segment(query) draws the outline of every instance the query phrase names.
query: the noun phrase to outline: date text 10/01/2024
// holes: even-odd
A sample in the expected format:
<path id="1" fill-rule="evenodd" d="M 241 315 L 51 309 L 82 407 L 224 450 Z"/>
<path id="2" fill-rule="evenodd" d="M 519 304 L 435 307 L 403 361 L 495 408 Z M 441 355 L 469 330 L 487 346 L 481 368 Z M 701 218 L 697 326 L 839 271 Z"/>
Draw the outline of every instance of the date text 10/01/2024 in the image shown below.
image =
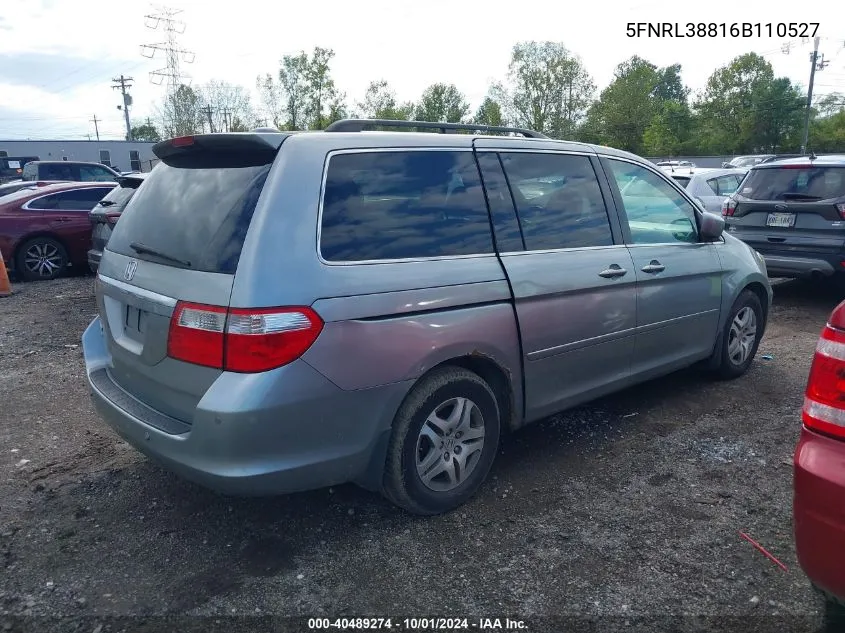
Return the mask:
<path id="1" fill-rule="evenodd" d="M 409 631 L 435 631 L 470 630 L 482 632 L 503 631 L 509 630 L 518 631 L 527 631 L 528 627 L 524 620 L 504 618 L 431 618 L 424 617 L 418 618 L 308 618 L 308 630 L 386 630 Z"/>
<path id="2" fill-rule="evenodd" d="M 697 23 L 661 22 L 656 23 L 646 22 L 627 22 L 626 36 L 630 38 L 638 37 L 673 38 L 738 37 L 748 38 L 755 37 L 803 38 L 816 37 L 821 23 L 752 23 L 748 22 L 732 23 L 713 23 L 701 22 Z"/>

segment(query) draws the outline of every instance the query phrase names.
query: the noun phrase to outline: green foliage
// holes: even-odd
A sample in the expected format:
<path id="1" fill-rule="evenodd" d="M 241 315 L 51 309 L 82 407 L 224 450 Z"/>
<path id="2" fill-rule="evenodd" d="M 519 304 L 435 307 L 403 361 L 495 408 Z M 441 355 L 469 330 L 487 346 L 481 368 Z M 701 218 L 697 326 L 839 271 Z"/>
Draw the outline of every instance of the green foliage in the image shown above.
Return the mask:
<path id="1" fill-rule="evenodd" d="M 410 120 L 413 115 L 414 107 L 412 103 L 397 104 L 396 95 L 385 80 L 378 80 L 370 83 L 367 89 L 364 100 L 359 106 L 362 111 L 361 117 L 365 118 L 397 120 Z"/>
<path id="2" fill-rule="evenodd" d="M 513 49 L 506 83 L 494 86 L 493 91 L 507 118 L 515 126 L 533 129 L 554 137 L 564 138 L 573 136 L 591 101 L 595 86 L 579 57 L 571 53 L 561 42 L 529 42 L 517 43 Z"/>
<path id="3" fill-rule="evenodd" d="M 463 94 L 452 84 L 436 83 L 425 89 L 419 101 L 414 108 L 414 119 L 421 121 L 459 123 L 463 121 L 470 111 L 469 106 Z"/>
<path id="4" fill-rule="evenodd" d="M 316 47 L 310 55 L 303 51 L 297 54 L 283 56 L 276 80 L 270 73 L 257 78 L 257 86 L 263 105 L 272 118 L 274 125 L 280 129 L 293 130 L 305 130 L 322 129 L 345 113 L 344 97 L 337 89 L 330 72 L 330 63 L 334 56 L 333 50 Z"/>
<path id="5" fill-rule="evenodd" d="M 156 127 L 148 120 L 147 122 L 139 125 L 133 125 L 131 128 L 132 140 L 146 142 L 159 142 L 161 140 L 161 135 Z"/>
<path id="6" fill-rule="evenodd" d="M 471 121 L 475 124 L 493 126 L 506 126 L 507 123 L 504 117 L 501 104 L 492 97 L 493 96 L 487 95 Z"/>

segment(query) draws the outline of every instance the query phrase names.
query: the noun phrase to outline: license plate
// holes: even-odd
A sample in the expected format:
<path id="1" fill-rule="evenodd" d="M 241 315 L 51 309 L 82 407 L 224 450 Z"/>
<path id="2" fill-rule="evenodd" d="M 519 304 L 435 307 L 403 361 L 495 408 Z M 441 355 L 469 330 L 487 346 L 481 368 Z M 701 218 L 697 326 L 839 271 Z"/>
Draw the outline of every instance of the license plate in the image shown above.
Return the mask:
<path id="1" fill-rule="evenodd" d="M 796 214 L 792 213 L 769 213 L 767 219 L 766 225 L 770 227 L 790 228 L 794 226 L 795 222 Z"/>

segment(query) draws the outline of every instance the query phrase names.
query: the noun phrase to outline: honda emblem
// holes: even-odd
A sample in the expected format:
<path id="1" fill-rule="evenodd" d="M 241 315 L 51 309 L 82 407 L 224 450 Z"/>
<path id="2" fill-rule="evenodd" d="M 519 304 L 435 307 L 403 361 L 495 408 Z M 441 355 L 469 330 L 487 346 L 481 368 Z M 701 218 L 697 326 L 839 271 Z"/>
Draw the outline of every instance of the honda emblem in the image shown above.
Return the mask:
<path id="1" fill-rule="evenodd" d="M 133 278 L 137 268 L 137 261 L 133 259 L 127 265 L 124 271 L 123 276 L 124 280 L 131 281 Z"/>

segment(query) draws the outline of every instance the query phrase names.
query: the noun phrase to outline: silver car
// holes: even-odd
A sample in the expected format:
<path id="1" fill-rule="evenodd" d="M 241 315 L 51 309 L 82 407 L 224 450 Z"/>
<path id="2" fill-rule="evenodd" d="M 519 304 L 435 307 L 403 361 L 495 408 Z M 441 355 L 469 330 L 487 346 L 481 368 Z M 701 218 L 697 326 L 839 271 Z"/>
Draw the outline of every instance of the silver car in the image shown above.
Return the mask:
<path id="1" fill-rule="evenodd" d="M 736 191 L 748 171 L 748 168 L 735 168 L 731 169 L 719 168 L 664 168 L 665 172 L 683 187 L 706 210 L 715 214 L 721 214 L 723 202 Z"/>
<path id="2" fill-rule="evenodd" d="M 380 492 L 411 513 L 435 515 L 467 502 L 486 478 L 503 434 L 572 406 L 699 362 L 726 379 L 747 371 L 765 329 L 772 293 L 761 256 L 723 231 L 723 218 L 701 211 L 686 192 L 647 160 L 607 147 L 551 140 L 531 131 L 475 126 L 465 134 L 365 131 L 368 126 L 460 128 L 449 124 L 346 120 L 314 133 L 251 132 L 175 138 L 153 147 L 160 162 L 128 204 L 103 253 L 95 288 L 100 313 L 83 334 L 85 363 L 93 400 L 105 421 L 137 449 L 185 477 L 222 492 L 246 495 L 278 494 L 351 482 Z"/>

